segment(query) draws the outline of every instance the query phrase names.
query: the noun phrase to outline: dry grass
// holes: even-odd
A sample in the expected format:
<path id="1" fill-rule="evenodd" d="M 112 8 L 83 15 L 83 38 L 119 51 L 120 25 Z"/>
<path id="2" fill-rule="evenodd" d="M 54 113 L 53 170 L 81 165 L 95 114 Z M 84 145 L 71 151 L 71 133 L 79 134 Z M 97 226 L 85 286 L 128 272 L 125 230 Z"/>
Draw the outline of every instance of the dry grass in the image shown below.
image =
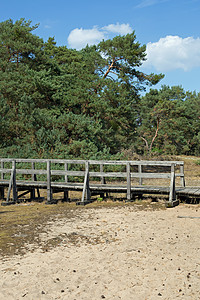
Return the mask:
<path id="1" fill-rule="evenodd" d="M 39 203 L 19 204 L 11 206 L 0 206 L 0 255 L 6 257 L 15 254 L 23 255 L 28 250 L 35 251 L 33 250 L 39 247 L 45 251 L 56 246 L 61 242 L 61 238 L 56 238 L 49 240 L 45 246 L 41 243 L 40 236 L 41 233 L 45 233 L 45 225 L 61 218 L 73 221 L 74 218 L 79 218 L 84 211 L 84 210 L 95 209 L 99 209 L 107 207 L 109 209 L 115 207 L 131 206 L 138 210 L 152 210 L 165 209 L 164 204 L 159 202 L 152 202 L 151 200 L 137 201 L 133 203 L 127 203 L 116 201 L 115 202 L 111 201 L 107 201 L 95 202 L 83 207 L 76 206 L 76 203 L 63 203 L 59 202 L 55 205 L 47 205 L 43 203 Z M 67 237 L 70 243 L 75 243 L 77 236 L 72 235 L 72 236 Z"/>
<path id="2" fill-rule="evenodd" d="M 124 202 L 124 195 L 116 195 L 103 202 L 100 198 L 92 203 L 84 207 L 76 206 L 75 202 L 69 203 L 62 203 L 60 200 L 57 205 L 48 205 L 41 203 L 31 202 L 8 206 L 0 206 L 0 255 L 5 256 L 16 254 L 22 254 L 29 250 L 30 250 L 30 245 L 34 245 L 31 249 L 33 250 L 39 246 L 41 246 L 40 234 L 44 232 L 46 223 L 53 222 L 59 218 L 66 218 L 72 220 L 75 218 L 79 218 L 85 209 L 100 209 L 103 207 L 111 208 L 116 207 L 131 206 L 138 210 L 152 210 L 165 209 L 164 202 L 160 196 L 160 200 L 155 202 L 153 198 L 146 198 L 145 200 L 128 203 Z M 185 161 L 185 166 L 186 186 L 200 186 L 200 167 L 197 163 L 200 159 L 195 157 L 182 157 L 173 157 L 174 160 L 178 159 Z M 48 251 L 49 248 L 56 246 L 60 243 L 60 239 L 51 239 L 43 250 Z M 81 193 L 74 192 L 69 195 L 71 199 L 81 199 Z M 60 194 L 55 194 L 55 198 L 62 199 L 63 196 L 61 192 Z M 69 239 L 72 243 L 76 241 L 76 236 L 69 237 Z M 40 195 L 46 197 L 45 190 Z M 157 181 L 156 184 L 163 184 Z"/>

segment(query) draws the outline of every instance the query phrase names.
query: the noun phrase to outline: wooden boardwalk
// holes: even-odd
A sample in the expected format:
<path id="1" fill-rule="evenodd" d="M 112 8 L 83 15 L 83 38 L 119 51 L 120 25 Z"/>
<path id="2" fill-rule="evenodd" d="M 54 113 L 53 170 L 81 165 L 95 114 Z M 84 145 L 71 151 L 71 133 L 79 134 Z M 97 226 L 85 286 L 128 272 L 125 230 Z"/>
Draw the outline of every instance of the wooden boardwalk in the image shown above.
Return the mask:
<path id="1" fill-rule="evenodd" d="M 168 195 L 169 199 L 166 205 L 174 206 L 179 203 L 179 198 L 189 197 L 200 198 L 200 187 L 185 187 L 184 163 L 179 161 L 104 161 L 66 160 L 13 159 L 0 159 L 1 163 L 0 174 L 1 174 L 0 183 L 0 197 L 6 201 L 1 203 L 4 205 L 12 204 L 20 201 L 21 197 L 29 193 L 31 199 L 40 198 L 40 189 L 47 189 L 47 203 L 54 203 L 53 194 L 59 192 L 64 192 L 64 201 L 69 201 L 68 194 L 69 191 L 82 191 L 82 198 L 76 204 L 86 204 L 91 201 L 91 196 L 100 194 L 102 198 L 107 193 L 125 193 L 127 200 L 132 200 L 137 196 L 141 196 L 145 194 L 158 195 Z M 158 185 L 157 181 L 163 181 L 164 185 Z M 6 200 L 5 197 L 5 189 L 8 189 Z M 177 185 L 177 179 L 179 176 L 179 185 Z"/>

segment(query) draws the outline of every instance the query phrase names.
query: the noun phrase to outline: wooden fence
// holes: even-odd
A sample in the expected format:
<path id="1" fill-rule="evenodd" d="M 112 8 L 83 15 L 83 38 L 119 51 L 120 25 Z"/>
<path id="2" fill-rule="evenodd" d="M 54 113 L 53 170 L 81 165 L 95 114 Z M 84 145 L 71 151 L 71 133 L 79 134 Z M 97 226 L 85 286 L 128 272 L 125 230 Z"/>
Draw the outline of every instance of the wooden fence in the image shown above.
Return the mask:
<path id="1" fill-rule="evenodd" d="M 180 161 L 111 161 L 85 160 L 35 159 L 8 159 L 0 158 L 1 165 L 0 172 L 1 176 L 0 183 L 0 196 L 4 199 L 4 188 L 8 187 L 8 190 L 5 204 L 16 203 L 21 197 L 30 192 L 32 198 L 35 198 L 37 191 L 37 196 L 40 197 L 40 189 L 47 189 L 47 203 L 54 203 L 53 198 L 53 192 L 64 191 L 64 199 L 68 200 L 68 191 L 72 190 L 82 191 L 82 198 L 79 204 L 85 204 L 91 201 L 91 194 L 102 194 L 108 192 L 125 192 L 127 200 L 131 200 L 135 194 L 153 194 L 156 189 L 143 184 L 144 180 L 148 179 L 152 181 L 155 179 L 168 179 L 168 183 L 165 188 L 158 190 L 169 194 L 169 202 L 173 207 L 176 202 L 176 177 L 180 177 L 180 186 L 185 187 L 184 168 L 184 162 Z M 137 178 L 137 183 L 132 182 Z M 19 191 L 24 191 L 20 196 Z M 11 195 L 12 190 L 12 200 L 10 200 Z"/>

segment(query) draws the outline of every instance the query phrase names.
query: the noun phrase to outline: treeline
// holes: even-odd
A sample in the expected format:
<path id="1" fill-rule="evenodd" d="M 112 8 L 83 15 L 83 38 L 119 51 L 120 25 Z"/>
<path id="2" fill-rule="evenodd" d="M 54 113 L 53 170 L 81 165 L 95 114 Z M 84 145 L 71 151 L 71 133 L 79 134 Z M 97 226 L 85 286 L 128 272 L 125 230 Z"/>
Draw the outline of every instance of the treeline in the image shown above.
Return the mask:
<path id="1" fill-rule="evenodd" d="M 199 155 L 200 127 L 200 116 L 199 112 L 200 94 L 185 91 L 180 87 L 171 87 L 163 86 L 160 90 L 152 89 L 144 96 L 140 96 L 147 86 L 156 84 L 163 78 L 163 74 L 144 74 L 139 70 L 145 58 L 146 47 L 137 42 L 134 32 L 125 36 L 118 36 L 110 40 L 102 41 L 96 46 L 87 47 L 79 51 L 62 46 L 57 46 L 54 38 L 50 37 L 46 43 L 33 32 L 39 25 L 32 26 L 30 21 L 20 19 L 14 23 L 11 19 L 0 24 L 0 157 L 27 157 L 82 158 L 99 159 L 115 157 L 119 157 L 128 150 L 134 153 L 189 154 Z"/>

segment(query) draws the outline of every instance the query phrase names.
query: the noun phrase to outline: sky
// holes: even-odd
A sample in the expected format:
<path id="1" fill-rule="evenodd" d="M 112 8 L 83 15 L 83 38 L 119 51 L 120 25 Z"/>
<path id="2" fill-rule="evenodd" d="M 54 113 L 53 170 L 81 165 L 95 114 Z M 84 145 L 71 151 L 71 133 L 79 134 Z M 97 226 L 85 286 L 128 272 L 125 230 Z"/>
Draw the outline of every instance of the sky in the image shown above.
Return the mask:
<path id="1" fill-rule="evenodd" d="M 40 24 L 34 33 L 47 41 L 49 37 L 54 37 L 58 46 L 65 46 L 79 50 L 87 45 L 98 44 L 102 39 L 106 40 L 112 38 L 117 35 L 125 35 L 135 31 L 137 41 L 142 45 L 146 45 L 147 58 L 140 70 L 146 73 L 161 73 L 165 74 L 164 79 L 154 87 L 160 89 L 161 85 L 165 85 L 174 86 L 179 85 L 183 87 L 185 91 L 192 91 L 200 92 L 200 0 L 102 0 L 98 1 L 92 0 L 34 0 L 30 1 L 24 0 L 5 0 L 1 2 L 0 18 L 0 22 L 10 19 L 14 21 L 24 17 L 27 20 L 31 20 L 33 25 Z"/>

